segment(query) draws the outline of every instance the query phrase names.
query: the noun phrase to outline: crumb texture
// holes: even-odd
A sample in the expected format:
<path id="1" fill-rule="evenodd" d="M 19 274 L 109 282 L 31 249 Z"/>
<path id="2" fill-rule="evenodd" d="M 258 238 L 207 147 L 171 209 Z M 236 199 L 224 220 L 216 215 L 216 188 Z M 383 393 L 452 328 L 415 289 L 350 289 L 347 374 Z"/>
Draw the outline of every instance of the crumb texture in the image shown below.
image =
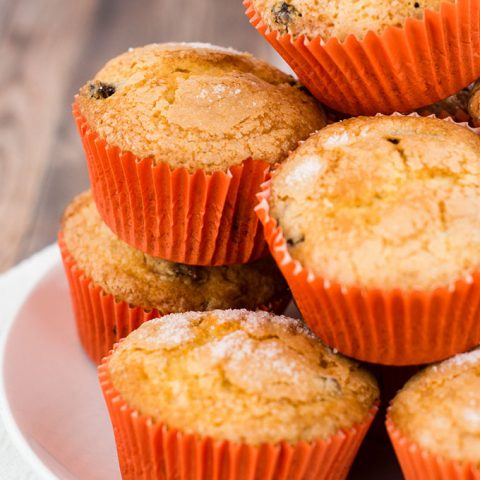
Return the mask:
<path id="1" fill-rule="evenodd" d="M 67 209 L 64 215 L 61 229 L 65 245 L 79 268 L 97 285 L 119 300 L 148 309 L 156 308 L 162 313 L 229 308 L 254 308 L 260 305 L 266 305 L 276 297 L 287 295 L 287 286 L 271 256 L 248 264 L 214 267 L 193 266 L 175 263 L 153 257 L 131 247 L 117 238 L 101 220 L 90 192 L 86 192 L 75 199 Z"/>
<path id="2" fill-rule="evenodd" d="M 284 441 L 293 442 L 327 438 L 341 429 L 346 429 L 364 421 L 378 396 L 378 389 L 374 379 L 353 362 L 333 353 L 319 342 L 306 328 L 301 321 L 260 312 L 249 312 L 245 310 L 228 310 L 203 313 L 193 312 L 171 315 L 145 323 L 122 342 L 109 361 L 108 366 L 113 385 L 128 403 L 141 413 L 148 415 L 172 428 L 220 439 L 253 444 Z"/>
<path id="3" fill-rule="evenodd" d="M 343 285 L 379 288 L 431 289 L 450 285 L 480 269 L 480 138 L 467 128 L 440 119 L 392 116 L 369 118 L 361 117 L 328 126 L 303 144 L 275 172 L 272 180 L 271 213 L 282 227 L 291 255 L 318 276 Z"/>
<path id="4" fill-rule="evenodd" d="M 304 35 L 308 38 L 320 37 L 325 40 L 335 37 L 341 41 L 346 39 L 351 33 L 361 40 L 370 31 L 380 34 L 388 27 L 403 27 L 408 18 L 423 19 L 425 9 L 438 11 L 442 3 L 455 3 L 455 0 L 338 0 L 334 1 L 324 0 L 252 0 L 253 5 L 264 21 L 272 30 L 290 34 L 295 37 Z"/>
<path id="5" fill-rule="evenodd" d="M 185 167 L 192 172 L 201 168 L 208 172 L 224 171 L 250 157 L 272 163 L 281 162 L 299 142 L 325 125 L 325 117 L 322 109 L 312 97 L 300 88 L 292 78 L 266 63 L 248 54 L 201 44 L 153 44 L 140 48 L 132 49 L 108 62 L 80 91 L 77 100 L 81 112 L 91 128 L 109 143 L 142 158 L 152 157 L 155 163 L 165 162 L 172 167 Z"/>
<path id="6" fill-rule="evenodd" d="M 472 462 L 480 467 L 480 349 L 468 353 L 459 355 L 442 363 L 429 367 L 413 377 L 397 395 L 392 403 L 390 414 L 394 424 L 403 434 L 428 451 L 454 460 Z"/>

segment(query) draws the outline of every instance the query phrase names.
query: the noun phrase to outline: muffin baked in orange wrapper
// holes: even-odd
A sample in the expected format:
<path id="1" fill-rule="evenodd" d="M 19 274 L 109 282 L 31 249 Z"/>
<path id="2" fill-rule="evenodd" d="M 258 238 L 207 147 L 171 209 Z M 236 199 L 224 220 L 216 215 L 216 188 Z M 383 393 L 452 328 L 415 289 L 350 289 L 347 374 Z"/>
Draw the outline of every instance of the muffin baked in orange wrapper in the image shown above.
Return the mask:
<path id="1" fill-rule="evenodd" d="M 258 190 L 272 164 L 285 158 L 289 150 L 312 132 L 325 125 L 325 114 L 315 99 L 298 87 L 293 78 L 265 62 L 245 53 L 203 44 L 151 44 L 130 50 L 108 62 L 93 79 L 81 88 L 72 108 L 86 154 L 93 194 L 102 218 L 117 236 L 130 245 L 150 255 L 179 263 L 209 266 L 246 263 L 267 254 L 261 225 L 253 211 Z"/>
<path id="2" fill-rule="evenodd" d="M 292 257 L 288 249 L 287 241 L 277 220 L 271 216 L 270 207 L 271 187 L 272 179 L 263 184 L 256 211 L 264 227 L 265 237 L 271 252 L 288 283 L 296 303 L 305 321 L 316 335 L 329 346 L 350 357 L 367 362 L 395 366 L 412 366 L 439 361 L 461 352 L 467 351 L 480 343 L 480 271 L 473 271 L 470 275 L 461 276 L 450 284 L 429 290 L 401 288 L 382 289 L 381 284 L 376 288 L 353 284 L 343 285 L 314 274 L 308 267 Z M 421 122 L 429 120 L 415 114 L 407 117 L 399 115 L 388 117 L 377 116 L 371 118 L 418 118 Z M 343 137 L 341 132 L 335 132 L 335 140 L 341 141 Z M 364 120 L 359 118 L 346 121 L 342 124 Z M 317 135 L 325 134 L 331 126 L 320 131 Z M 312 137 L 294 153 L 300 151 Z M 456 123 L 449 119 L 443 121 Z M 479 130 L 469 129 L 475 133 Z"/>
<path id="3" fill-rule="evenodd" d="M 169 427 L 167 423 L 142 414 L 127 402 L 113 384 L 113 377 L 109 366 L 115 353 L 130 337 L 126 338 L 114 348 L 109 357 L 104 359 L 98 370 L 100 383 L 113 426 L 122 476 L 125 480 L 142 478 L 159 479 L 194 478 L 198 480 L 218 480 L 227 478 L 233 480 L 245 480 L 254 478 L 260 480 L 294 479 L 303 480 L 310 479 L 320 480 L 345 479 L 359 447 L 377 411 L 377 406 L 373 406 L 361 422 L 348 429 L 339 431 L 325 439 L 292 442 L 282 441 L 274 443 L 264 442 L 233 441 L 222 438 L 218 439 L 193 432 L 186 433 L 180 429 Z M 153 343 L 160 340 L 153 334 L 150 338 L 146 329 L 151 321 L 141 327 L 145 332 L 134 332 L 140 342 L 149 342 L 148 352 L 153 352 Z M 233 310 L 224 312 L 217 311 L 212 314 L 230 316 L 243 311 Z M 182 321 L 179 314 L 167 321 Z M 224 331 L 228 332 L 227 324 L 221 324 Z M 118 371 L 117 379 L 125 374 Z M 184 335 L 177 330 L 175 336 Z M 211 331 L 214 327 L 210 325 L 206 327 Z M 256 339 L 260 342 L 273 340 Z M 199 315 L 191 311 L 190 316 Z M 148 381 L 159 381 L 149 377 Z M 215 402 L 215 393 L 211 393 Z M 235 336 L 239 331 L 230 334 Z"/>
<path id="4" fill-rule="evenodd" d="M 439 363 L 432 365 L 422 370 L 409 380 L 390 403 L 388 410 L 386 424 L 389 435 L 406 480 L 480 480 L 480 452 L 479 447 L 480 419 L 480 405 L 478 391 L 480 367 L 480 348 L 458 355 Z"/>
<path id="5" fill-rule="evenodd" d="M 116 439 L 118 456 L 123 480 L 134 480 L 142 478 L 163 480 L 195 478 L 201 480 L 244 480 L 248 478 L 263 480 L 291 479 L 340 480 L 346 478 L 356 454 L 376 412 L 372 411 L 371 416 L 364 424 L 356 427 L 349 431 L 340 433 L 327 440 L 308 443 L 303 442 L 293 445 L 286 443 L 255 446 L 216 440 L 192 434 L 185 434 L 141 415 L 126 404 L 115 390 L 108 378 L 108 373 L 103 364 L 99 368 L 100 383 L 109 412 Z M 146 468 L 148 468 L 147 476 L 143 476 Z"/>
<path id="6" fill-rule="evenodd" d="M 255 9 L 251 0 L 244 0 L 246 14 L 255 28 L 277 51 L 295 72 L 303 84 L 324 104 L 336 110 L 355 115 L 373 115 L 377 113 L 409 112 L 447 97 L 467 86 L 480 76 L 480 30 L 478 22 L 480 15 L 480 0 L 459 0 L 454 3 L 443 2 L 437 12 L 425 8 L 423 19 L 407 18 L 402 27 L 389 26 L 380 33 L 370 30 L 361 40 L 352 34 L 343 39 L 299 36 L 294 39 L 291 34 L 270 29 Z"/>

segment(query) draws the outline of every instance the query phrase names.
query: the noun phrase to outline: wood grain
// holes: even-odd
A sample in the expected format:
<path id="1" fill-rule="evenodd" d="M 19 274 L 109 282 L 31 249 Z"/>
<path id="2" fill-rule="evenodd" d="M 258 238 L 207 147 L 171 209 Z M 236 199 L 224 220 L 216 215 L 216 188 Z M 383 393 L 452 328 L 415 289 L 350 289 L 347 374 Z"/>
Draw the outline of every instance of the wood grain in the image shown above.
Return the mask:
<path id="1" fill-rule="evenodd" d="M 83 0 L 78 2 L 57 0 L 0 0 L 0 56 L 2 63 L 0 74 L 0 226 L 0 272 L 42 247 L 55 240 L 61 213 L 72 197 L 88 187 L 88 179 L 82 151 L 71 116 L 70 106 L 75 93 L 108 59 L 132 46 L 165 41 L 203 41 L 248 51 L 280 65 L 284 64 L 247 22 L 241 0 L 143 0 L 139 2 L 124 0 Z"/>
<path id="2" fill-rule="evenodd" d="M 28 230 L 50 161 L 49 152 L 58 134 L 56 127 L 62 106 L 62 100 L 71 66 L 75 61 L 79 47 L 93 3 L 89 0 L 78 2 L 66 2 L 55 0 L 36 2 L 31 0 L 3 1 L 1 13 L 0 54 L 2 65 L 0 72 L 0 223 L 0 270 L 6 268 L 23 255 L 22 248 Z"/>

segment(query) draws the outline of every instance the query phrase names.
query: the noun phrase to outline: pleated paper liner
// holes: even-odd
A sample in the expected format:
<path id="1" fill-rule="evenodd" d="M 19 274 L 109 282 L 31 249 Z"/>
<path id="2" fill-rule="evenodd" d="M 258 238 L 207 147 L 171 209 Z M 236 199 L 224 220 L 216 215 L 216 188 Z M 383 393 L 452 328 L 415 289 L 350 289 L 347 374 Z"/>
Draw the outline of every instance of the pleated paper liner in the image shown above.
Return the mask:
<path id="1" fill-rule="evenodd" d="M 480 470 L 473 464 L 466 462 L 465 463 L 447 459 L 429 452 L 423 449 L 414 442 L 407 438 L 397 429 L 389 416 L 387 416 L 386 426 L 404 476 L 406 480 L 480 480 Z"/>
<path id="2" fill-rule="evenodd" d="M 165 162 L 154 166 L 151 158 L 141 160 L 130 153 L 109 145 L 89 128 L 75 102 L 73 112 L 85 150 L 93 194 L 99 213 L 104 221 L 118 237 L 133 247 L 151 255 L 175 262 L 208 266 L 244 263 L 263 257 L 267 252 L 261 225 L 253 210 L 256 203 L 255 195 L 266 178 L 270 165 L 264 161 L 247 159 L 239 165 L 230 168 L 228 172 L 216 172 L 207 175 L 202 169 L 190 174 L 186 168 L 171 169 Z"/>
<path id="3" fill-rule="evenodd" d="M 58 241 L 65 271 L 68 280 L 78 335 L 81 343 L 86 353 L 97 365 L 101 360 L 111 349 L 114 344 L 137 328 L 146 321 L 160 316 L 159 310 L 146 310 L 140 307 L 131 307 L 125 302 L 117 302 L 113 296 L 105 293 L 99 286 L 94 286 L 92 280 L 85 275 L 83 271 L 79 269 L 66 247 L 61 234 Z"/>
<path id="4" fill-rule="evenodd" d="M 115 436 L 119 461 L 123 480 L 260 480 L 341 480 L 346 478 L 361 443 L 377 411 L 377 407 L 372 408 L 364 422 L 348 430 L 339 432 L 328 439 L 309 442 L 299 442 L 293 445 L 284 442 L 277 444 L 264 444 L 257 446 L 235 443 L 225 440 L 216 440 L 196 434 L 188 434 L 169 428 L 163 423 L 141 415 L 126 403 L 112 385 L 107 366 L 108 356 L 99 367 L 99 380 L 109 412 Z"/>
<path id="5" fill-rule="evenodd" d="M 123 301 L 117 301 L 113 295 L 107 294 L 100 286 L 95 286 L 93 282 L 78 266 L 68 250 L 60 232 L 58 241 L 65 271 L 68 280 L 78 335 L 82 346 L 87 354 L 96 364 L 100 363 L 103 357 L 109 353 L 115 343 L 126 336 L 146 321 L 172 312 L 163 312 L 156 309 L 145 309 L 140 306 L 132 306 Z M 268 305 L 258 305 L 258 309 L 269 311 L 278 314 L 282 314 L 291 299 L 289 291 L 272 298 Z"/>
<path id="6" fill-rule="evenodd" d="M 343 43 L 334 37 L 325 41 L 318 37 L 308 40 L 304 35 L 296 38 L 270 30 L 253 7 L 251 0 L 243 0 L 251 23 L 277 51 L 296 73 L 302 83 L 323 103 L 336 110 L 355 115 L 372 115 L 377 113 L 408 112 L 443 99 L 466 87 L 480 76 L 480 0 L 458 0 L 454 3 L 442 3 L 438 12 L 425 9 L 423 20 L 408 18 L 403 28 L 389 27 L 379 36 L 371 30 L 361 41 L 351 34 Z"/>
<path id="7" fill-rule="evenodd" d="M 343 286 L 337 283 L 332 283 L 314 274 L 291 257 L 281 228 L 269 212 L 270 179 L 262 185 L 262 192 L 258 195 L 260 202 L 256 210 L 264 226 L 265 237 L 272 254 L 289 285 L 298 307 L 305 321 L 317 336 L 331 347 L 346 355 L 363 361 L 385 365 L 417 365 L 439 361 L 472 348 L 480 343 L 480 272 L 476 272 L 468 278 L 459 280 L 452 286 L 447 286 L 430 291 L 421 291 L 368 289 L 357 286 Z"/>

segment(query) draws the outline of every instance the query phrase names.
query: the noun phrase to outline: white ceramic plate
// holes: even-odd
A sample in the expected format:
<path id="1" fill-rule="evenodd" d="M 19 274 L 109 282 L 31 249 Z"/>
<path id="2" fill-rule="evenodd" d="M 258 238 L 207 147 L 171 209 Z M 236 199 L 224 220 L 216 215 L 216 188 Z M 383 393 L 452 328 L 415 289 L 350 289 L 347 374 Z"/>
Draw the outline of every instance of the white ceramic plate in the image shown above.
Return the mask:
<path id="1" fill-rule="evenodd" d="M 59 478 L 63 480 L 111 480 L 120 479 L 113 436 L 108 416 L 97 381 L 96 368 L 83 352 L 77 340 L 67 284 L 60 265 L 56 264 L 34 287 L 11 323 L 0 356 L 3 366 L 0 381 L 0 401 L 6 426 L 16 445 L 38 475 L 48 479 Z M 380 429 L 376 428 L 370 432 L 349 478 L 353 479 L 386 480 L 398 480 L 402 478 L 399 472 L 387 439 Z"/>

